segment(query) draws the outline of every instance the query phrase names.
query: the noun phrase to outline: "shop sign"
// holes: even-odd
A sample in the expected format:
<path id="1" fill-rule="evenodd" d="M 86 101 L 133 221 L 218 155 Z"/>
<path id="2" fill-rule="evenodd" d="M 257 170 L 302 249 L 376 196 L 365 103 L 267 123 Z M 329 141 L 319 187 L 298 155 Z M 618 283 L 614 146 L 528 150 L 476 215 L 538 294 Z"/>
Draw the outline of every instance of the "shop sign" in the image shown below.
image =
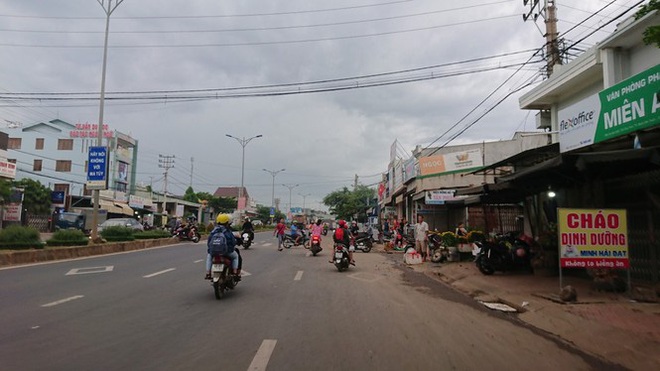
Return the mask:
<path id="1" fill-rule="evenodd" d="M 442 205 L 446 203 L 446 201 L 454 199 L 455 190 L 434 190 L 430 191 L 425 191 L 425 204 L 430 205 Z"/>
<path id="2" fill-rule="evenodd" d="M 129 195 L 129 199 L 128 203 L 130 207 L 144 209 L 145 205 L 145 199 L 142 197 L 134 195 Z"/>
<path id="3" fill-rule="evenodd" d="M 98 138 L 98 124 L 93 124 L 87 123 L 83 124 L 78 122 L 75 126 L 75 130 L 72 130 L 69 132 L 70 138 Z M 109 130 L 108 125 L 104 123 L 102 130 L 102 136 L 106 138 L 113 138 L 113 132 Z"/>
<path id="4" fill-rule="evenodd" d="M 567 268 L 605 268 L 624 269 L 629 268 L 627 218 L 626 209 L 574 209 L 558 208 L 558 234 L 560 254 L 560 266 Z"/>
<path id="5" fill-rule="evenodd" d="M 6 221 L 18 222 L 22 220 L 21 219 L 22 203 L 9 203 L 4 207 L 3 220 Z"/>
<path id="6" fill-rule="evenodd" d="M 404 183 L 416 176 L 415 165 L 415 158 L 410 159 L 404 163 Z"/>
<path id="7" fill-rule="evenodd" d="M 0 177 L 15 179 L 16 175 L 16 164 L 9 162 L 1 160 L 0 161 Z"/>
<path id="8" fill-rule="evenodd" d="M 601 142 L 628 134 L 660 125 L 660 64 L 602 91 L 598 94 L 584 100 L 579 103 L 558 112 L 560 143 L 560 151 L 563 152 Z"/>
<path id="9" fill-rule="evenodd" d="M 424 157 L 419 160 L 420 175 L 423 176 L 427 175 L 447 173 L 464 172 L 482 167 L 483 163 L 482 153 L 480 148 L 428 157 Z"/>

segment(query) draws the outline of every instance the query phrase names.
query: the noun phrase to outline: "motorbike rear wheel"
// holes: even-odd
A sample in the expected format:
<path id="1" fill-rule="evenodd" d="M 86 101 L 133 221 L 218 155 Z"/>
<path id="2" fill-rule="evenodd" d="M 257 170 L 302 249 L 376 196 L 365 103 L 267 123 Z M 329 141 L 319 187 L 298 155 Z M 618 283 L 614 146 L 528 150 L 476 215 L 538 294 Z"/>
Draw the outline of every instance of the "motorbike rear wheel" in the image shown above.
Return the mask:
<path id="1" fill-rule="evenodd" d="M 369 253 L 371 250 L 371 246 L 369 245 L 365 245 L 361 250 L 365 253 Z"/>
<path id="2" fill-rule="evenodd" d="M 495 272 L 493 268 L 487 261 L 483 256 L 479 256 L 476 260 L 475 263 L 481 273 L 485 275 L 491 275 Z"/>
<path id="3" fill-rule="evenodd" d="M 294 242 L 290 240 L 286 239 L 283 242 L 283 246 L 288 249 L 289 248 L 293 247 L 294 246 Z"/>
<path id="4" fill-rule="evenodd" d="M 446 261 L 446 257 L 440 249 L 435 249 L 431 257 L 431 261 L 434 263 L 442 263 L 442 262 Z"/>
<path id="5" fill-rule="evenodd" d="M 216 282 L 213 282 L 213 285 L 215 297 L 218 300 L 220 300 L 223 296 L 224 293 L 220 285 L 220 281 Z"/>
<path id="6" fill-rule="evenodd" d="M 195 233 L 192 237 L 192 239 L 191 237 L 192 242 L 197 243 L 200 241 L 200 235 L 197 233 Z"/>

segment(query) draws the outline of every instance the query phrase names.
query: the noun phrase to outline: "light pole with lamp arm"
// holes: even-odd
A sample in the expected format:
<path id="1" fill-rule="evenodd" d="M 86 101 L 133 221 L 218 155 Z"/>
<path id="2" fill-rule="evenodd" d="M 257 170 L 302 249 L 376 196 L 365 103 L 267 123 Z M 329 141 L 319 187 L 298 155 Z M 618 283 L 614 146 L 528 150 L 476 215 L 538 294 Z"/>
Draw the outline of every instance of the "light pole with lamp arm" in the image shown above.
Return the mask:
<path id="1" fill-rule="evenodd" d="M 291 212 L 292 203 L 291 205 L 292 200 L 292 189 L 299 186 L 299 184 L 291 185 L 281 184 L 285 187 L 289 189 L 289 213 L 291 213 Z"/>
<path id="2" fill-rule="evenodd" d="M 250 141 L 254 139 L 262 137 L 262 135 L 258 135 L 246 139 L 245 137 L 241 138 L 236 137 L 229 134 L 226 134 L 227 137 L 235 139 L 242 147 L 242 156 L 241 179 L 241 185 L 239 189 L 238 202 L 243 198 L 244 178 L 245 151 L 245 148 Z M 242 219 L 242 209 L 239 208 L 239 220 Z M 247 202 L 242 206 L 247 207 Z"/>
<path id="3" fill-rule="evenodd" d="M 270 170 L 264 168 L 263 171 L 270 173 L 273 179 L 272 182 L 272 195 L 271 208 L 273 208 L 275 207 L 274 198 L 275 178 L 278 173 L 285 171 L 285 169 L 283 168 L 279 170 L 274 171 Z"/>
<path id="4" fill-rule="evenodd" d="M 305 205 L 306 197 L 311 195 L 311 193 L 303 194 L 299 193 L 300 196 L 303 197 L 303 201 L 302 208 L 303 214 L 306 218 Z"/>

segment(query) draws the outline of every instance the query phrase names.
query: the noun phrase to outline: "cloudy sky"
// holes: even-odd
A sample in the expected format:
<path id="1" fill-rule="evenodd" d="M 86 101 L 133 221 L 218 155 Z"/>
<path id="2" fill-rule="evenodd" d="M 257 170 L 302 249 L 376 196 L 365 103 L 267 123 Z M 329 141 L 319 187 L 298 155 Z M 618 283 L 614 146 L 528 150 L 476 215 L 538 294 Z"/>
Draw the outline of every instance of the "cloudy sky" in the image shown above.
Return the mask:
<path id="1" fill-rule="evenodd" d="M 292 206 L 302 206 L 304 194 L 307 207 L 318 207 L 322 197 L 332 191 L 352 184 L 356 173 L 361 184 L 373 185 L 388 166 L 390 146 L 397 140 L 400 155 L 407 156 L 416 145 L 446 145 L 512 138 L 515 131 L 534 129 L 534 113 L 519 110 L 517 97 L 542 80 L 543 54 L 534 52 L 544 45 L 542 20 L 523 22 L 522 14 L 530 11 L 521 0 L 331 0 L 190 0 L 182 1 L 124 0 L 111 15 L 106 90 L 105 124 L 139 139 L 138 181 L 163 189 L 163 175 L 158 166 L 158 155 L 176 155 L 175 168 L 170 171 L 169 191 L 181 195 L 191 182 L 195 191 L 213 192 L 217 186 L 241 185 L 241 145 L 225 134 L 246 138 L 263 135 L 246 146 L 245 183 L 251 195 L 261 204 L 271 205 L 272 176 L 261 169 L 287 169 L 276 177 L 275 195 L 288 205 L 290 191 L 281 184 L 300 185 L 292 190 Z M 0 100 L 0 127 L 11 121 L 27 124 L 59 118 L 70 123 L 97 123 L 105 20 L 104 10 L 96 0 L 0 0 L 0 94 L 35 93 L 42 98 L 57 97 L 65 100 L 17 101 L 6 97 Z M 587 0 L 583 1 L 557 1 L 558 29 L 573 57 L 606 37 L 619 21 L 601 27 L 636 4 L 637 0 Z M 450 138 L 470 125 L 468 129 L 450 143 Z"/>

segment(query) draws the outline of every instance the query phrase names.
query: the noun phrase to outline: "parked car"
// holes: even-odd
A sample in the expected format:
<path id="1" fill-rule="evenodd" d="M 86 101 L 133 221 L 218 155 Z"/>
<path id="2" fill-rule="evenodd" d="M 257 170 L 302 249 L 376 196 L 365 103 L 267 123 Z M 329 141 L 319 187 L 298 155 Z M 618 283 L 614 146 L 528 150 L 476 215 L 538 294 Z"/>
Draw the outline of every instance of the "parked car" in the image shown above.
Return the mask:
<path id="1" fill-rule="evenodd" d="M 136 219 L 130 218 L 112 218 L 114 219 L 109 219 L 104 222 L 98 226 L 98 231 L 101 232 L 105 228 L 113 226 L 122 226 L 131 228 L 138 231 L 143 231 L 144 229 L 142 225 Z"/>
<path id="2" fill-rule="evenodd" d="M 263 226 L 263 222 L 262 221 L 257 219 L 258 220 L 253 220 L 252 222 L 253 226 L 257 227 L 258 226 Z"/>

